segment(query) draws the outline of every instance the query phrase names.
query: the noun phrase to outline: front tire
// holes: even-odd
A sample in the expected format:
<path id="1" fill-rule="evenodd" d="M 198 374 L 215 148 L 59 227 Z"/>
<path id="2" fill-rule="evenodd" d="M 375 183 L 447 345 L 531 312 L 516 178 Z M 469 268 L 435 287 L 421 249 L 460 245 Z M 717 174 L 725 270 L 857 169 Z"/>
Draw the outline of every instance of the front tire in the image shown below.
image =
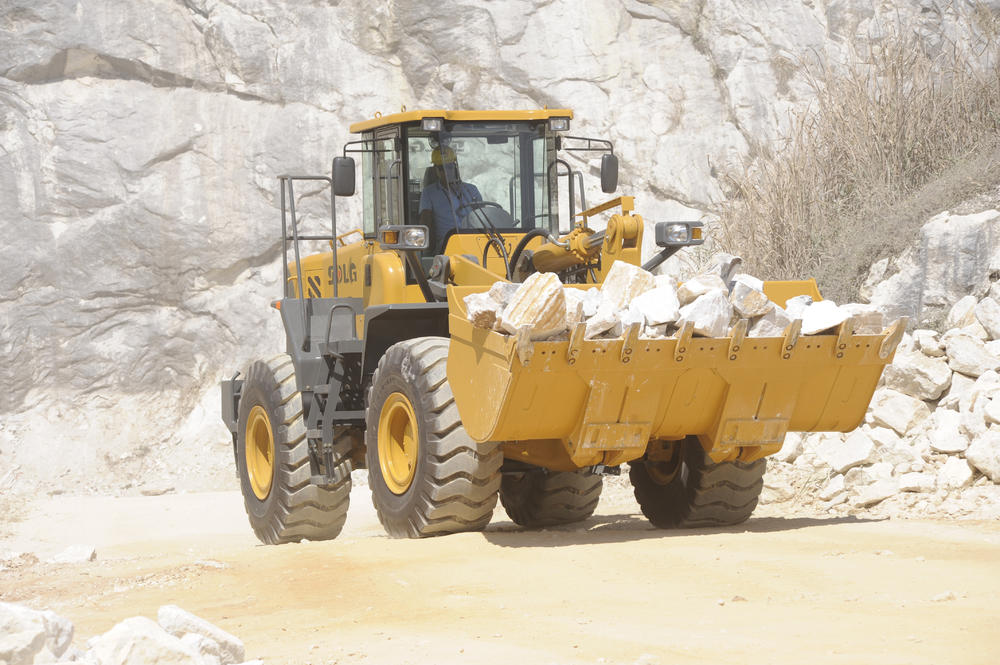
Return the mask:
<path id="1" fill-rule="evenodd" d="M 738 461 L 717 463 L 712 462 L 696 438 L 690 437 L 678 444 L 677 461 L 661 462 L 638 460 L 630 463 L 630 477 L 636 499 L 644 515 L 658 528 L 686 528 L 735 525 L 746 521 L 754 511 L 763 487 L 763 477 L 766 467 L 766 458 L 748 463 Z"/>
<path id="2" fill-rule="evenodd" d="M 483 529 L 491 519 L 499 491 L 502 453 L 496 444 L 474 442 L 463 429 L 446 373 L 449 339 L 435 337 L 425 337 L 403 341 L 390 347 L 380 361 L 371 383 L 366 421 L 366 458 L 373 501 L 380 521 L 390 536 L 412 538 Z"/>
<path id="3" fill-rule="evenodd" d="M 336 487 L 324 488 L 311 484 L 311 471 L 301 395 L 297 389 L 294 367 L 288 354 L 281 354 L 267 361 L 254 361 L 246 373 L 239 403 L 237 450 L 237 467 L 247 515 L 257 538 L 267 545 L 310 540 L 328 540 L 336 537 L 341 531 L 347 515 L 351 485 L 349 472 Z"/>
<path id="4" fill-rule="evenodd" d="M 523 472 L 505 474 L 501 485 L 500 500 L 510 519 L 520 526 L 533 528 L 566 524 L 581 521 L 591 516 L 596 508 L 603 488 L 603 477 L 587 472 L 547 472 L 540 469 Z"/>

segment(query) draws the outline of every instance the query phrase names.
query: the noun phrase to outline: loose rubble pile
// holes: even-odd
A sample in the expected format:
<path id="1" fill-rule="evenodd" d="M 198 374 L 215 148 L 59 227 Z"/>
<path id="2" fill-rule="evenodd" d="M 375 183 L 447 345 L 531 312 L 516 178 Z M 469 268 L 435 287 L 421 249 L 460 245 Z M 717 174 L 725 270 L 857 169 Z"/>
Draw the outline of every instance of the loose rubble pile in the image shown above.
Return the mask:
<path id="1" fill-rule="evenodd" d="M 951 308 L 944 333 L 920 329 L 904 336 L 891 365 L 887 366 L 862 426 L 849 434 L 827 433 L 789 434 L 780 453 L 770 459 L 763 503 L 791 503 L 789 509 L 809 508 L 822 512 L 923 516 L 959 516 L 993 519 L 1000 517 L 1000 303 L 990 297 L 980 300 L 968 295 Z"/>
<path id="2" fill-rule="evenodd" d="M 713 268 L 680 284 L 671 275 L 656 275 L 626 262 L 618 261 L 613 264 L 601 286 L 585 290 L 563 285 L 553 273 L 535 273 L 520 284 L 498 282 L 487 292 L 469 295 L 465 299 L 468 317 L 474 326 L 512 335 L 521 335 L 533 341 L 566 339 L 570 330 L 584 322 L 586 339 L 613 339 L 622 337 L 631 326 L 639 325 L 640 338 L 652 339 L 676 336 L 685 325 L 690 325 L 695 336 L 727 337 L 741 320 L 746 320 L 749 337 L 781 337 L 793 320 L 802 319 L 801 334 L 817 334 L 838 326 L 853 316 L 857 334 L 877 334 L 883 331 L 883 315 L 871 305 L 854 304 L 839 306 L 831 301 L 814 302 L 808 295 L 790 299 L 783 309 L 764 295 L 763 281 L 738 271 L 740 258 L 720 254 Z"/>
<path id="3" fill-rule="evenodd" d="M 89 665 L 152 665 L 158 663 L 169 663 L 173 665 L 260 665 L 261 661 L 244 661 L 244 645 L 240 640 L 210 623 L 174 605 L 160 607 L 156 622 L 141 616 L 125 619 L 107 632 L 89 639 L 86 650 L 72 648 L 74 628 L 70 621 L 50 611 L 37 611 L 18 604 L 0 603 L 0 662 L 9 665 L 31 665 L 37 663 L 83 663 Z"/>

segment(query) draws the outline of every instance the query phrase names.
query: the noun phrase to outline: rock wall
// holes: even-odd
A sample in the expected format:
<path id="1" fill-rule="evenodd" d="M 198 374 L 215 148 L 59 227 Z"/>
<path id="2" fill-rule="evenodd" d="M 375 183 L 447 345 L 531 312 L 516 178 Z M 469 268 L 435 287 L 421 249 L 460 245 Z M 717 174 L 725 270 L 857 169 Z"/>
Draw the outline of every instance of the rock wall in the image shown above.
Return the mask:
<path id="1" fill-rule="evenodd" d="M 573 107 L 575 133 L 611 137 L 622 160 L 622 191 L 636 196 L 648 220 L 699 217 L 725 194 L 727 177 L 752 155 L 754 144 L 772 142 L 787 125 L 789 112 L 809 102 L 808 68 L 842 63 L 852 38 L 877 39 L 891 21 L 906 20 L 938 46 L 973 44 L 977 27 L 966 19 L 972 4 L 915 0 L 872 4 L 855 0 L 653 2 L 598 0 L 583 5 L 568 0 L 394 3 L 183 0 L 6 0 L 0 7 L 0 281 L 0 383 L 0 489 L 41 484 L 52 491 L 212 488 L 233 481 L 227 434 L 219 421 L 216 383 L 252 358 L 283 348 L 280 322 L 267 303 L 281 291 L 275 175 L 284 172 L 323 172 L 345 139 L 348 123 L 402 107 Z M 340 209 L 340 220 L 357 220 L 356 199 Z M 323 220 L 322 195 L 313 197 L 313 219 Z"/>

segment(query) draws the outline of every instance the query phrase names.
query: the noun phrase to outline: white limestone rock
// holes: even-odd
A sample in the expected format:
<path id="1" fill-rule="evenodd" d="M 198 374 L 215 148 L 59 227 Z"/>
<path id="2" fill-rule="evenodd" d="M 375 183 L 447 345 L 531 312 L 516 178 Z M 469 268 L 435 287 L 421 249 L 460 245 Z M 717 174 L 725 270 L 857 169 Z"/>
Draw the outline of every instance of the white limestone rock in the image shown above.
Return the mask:
<path id="1" fill-rule="evenodd" d="M 243 642 L 236 637 L 205 620 L 175 605 L 166 605 L 159 608 L 157 618 L 159 625 L 170 634 L 179 637 L 189 633 L 203 636 L 215 642 L 219 648 L 219 656 L 223 665 L 230 665 L 242 662 L 245 657 L 245 650 Z"/>
<path id="2" fill-rule="evenodd" d="M 643 314 L 636 310 L 629 309 L 621 312 L 610 332 L 613 337 L 618 338 L 622 337 L 629 327 L 634 323 L 639 324 L 641 330 L 645 325 L 645 320 Z"/>
<path id="3" fill-rule="evenodd" d="M 927 434 L 932 450 L 943 453 L 958 453 L 964 451 L 969 446 L 969 441 L 961 428 L 962 416 L 957 412 L 946 409 L 938 409 L 931 415 L 929 428 Z"/>
<path id="4" fill-rule="evenodd" d="M 765 315 L 775 306 L 763 292 L 752 288 L 741 282 L 735 282 L 729 296 L 729 300 L 738 315 L 743 318 L 751 318 Z"/>
<path id="5" fill-rule="evenodd" d="M 583 304 L 583 313 L 585 318 L 588 318 L 596 314 L 601 302 L 601 292 L 596 286 L 584 291 L 582 300 Z"/>
<path id="6" fill-rule="evenodd" d="M 945 319 L 945 329 L 961 328 L 972 324 L 976 319 L 975 308 L 977 304 L 977 300 L 975 296 L 971 295 L 966 295 L 958 300 L 950 309 Z"/>
<path id="7" fill-rule="evenodd" d="M 487 293 L 491 299 L 498 303 L 503 307 L 507 305 L 520 286 L 518 283 L 503 281 L 497 281 L 491 287 Z"/>
<path id="8" fill-rule="evenodd" d="M 11 665 L 29 665 L 35 662 L 53 662 L 63 656 L 71 644 L 74 630 L 71 622 L 51 611 L 37 611 L 20 604 L 0 602 L 0 662 L 5 662 Z"/>
<path id="9" fill-rule="evenodd" d="M 906 435 L 922 422 L 930 416 L 930 409 L 923 401 L 909 396 L 892 389 L 884 388 L 876 391 L 873 397 L 869 412 L 874 424 L 889 427 L 902 436 Z"/>
<path id="10" fill-rule="evenodd" d="M 798 432 L 787 432 L 780 451 L 772 456 L 776 460 L 787 463 L 792 463 L 803 452 L 805 443 L 803 435 Z"/>
<path id="11" fill-rule="evenodd" d="M 656 287 L 640 295 L 631 302 L 629 309 L 633 314 L 633 319 L 637 314 L 643 316 L 646 323 L 653 326 L 676 322 L 680 316 L 680 305 L 675 288 L 667 286 L 656 286 Z"/>
<path id="12" fill-rule="evenodd" d="M 959 399 L 959 408 L 960 412 L 981 411 L 989 400 L 1000 398 L 1000 374 L 993 370 L 988 370 L 973 381 L 971 388 Z M 955 377 L 962 376 L 956 373 Z"/>
<path id="13" fill-rule="evenodd" d="M 913 331 L 913 336 L 916 348 L 920 350 L 925 355 L 931 357 L 945 357 L 945 351 L 938 334 L 935 330 L 921 329 Z"/>
<path id="14" fill-rule="evenodd" d="M 883 313 L 873 306 L 865 304 L 850 303 L 848 304 L 840 305 L 840 310 L 848 314 L 854 321 L 854 334 L 861 335 L 876 335 L 884 333 L 885 323 L 885 317 Z"/>
<path id="15" fill-rule="evenodd" d="M 898 482 L 899 490 L 903 492 L 933 492 L 936 487 L 936 476 L 930 473 L 916 472 L 912 472 L 902 474 L 898 476 Z"/>
<path id="16" fill-rule="evenodd" d="M 988 352 L 996 356 L 1000 357 L 1000 340 L 991 340 L 984 343 L 985 346 Z"/>
<path id="17" fill-rule="evenodd" d="M 858 507 L 868 507 L 879 503 L 893 496 L 899 492 L 898 480 L 892 478 L 878 480 L 871 484 L 858 489 L 851 499 L 851 505 Z"/>
<path id="18" fill-rule="evenodd" d="M 181 642 L 199 654 L 206 664 L 218 665 L 222 665 L 222 656 L 221 649 L 218 643 L 211 639 L 203 635 L 192 633 L 187 633 L 180 637 Z"/>
<path id="19" fill-rule="evenodd" d="M 945 337 L 946 351 L 949 365 L 955 371 L 974 377 L 978 377 L 987 371 L 1000 369 L 1000 358 L 988 352 L 982 341 L 966 334 L 958 334 Z"/>
<path id="20" fill-rule="evenodd" d="M 764 315 L 753 321 L 748 333 L 748 337 L 782 337 L 785 331 L 792 321 L 783 308 L 775 305 Z"/>
<path id="21" fill-rule="evenodd" d="M 626 309 L 633 300 L 645 292 L 654 288 L 656 284 L 654 276 L 648 271 L 624 261 L 619 260 L 614 262 L 600 287 L 601 299 L 602 304 L 607 304 L 615 311 Z"/>
<path id="22" fill-rule="evenodd" d="M 974 385 L 976 380 L 959 373 L 953 373 L 950 387 L 946 393 L 938 402 L 938 408 L 946 408 L 959 410 L 962 400 L 967 399 Z"/>
<path id="23" fill-rule="evenodd" d="M 742 264 L 742 257 L 732 255 L 725 253 L 719 253 L 714 258 L 715 272 L 727 286 L 731 283 L 738 272 Z"/>
<path id="24" fill-rule="evenodd" d="M 503 309 L 502 305 L 491 297 L 487 292 L 470 294 L 463 299 L 467 309 L 467 317 L 474 327 L 491 330 L 496 328 L 499 316 Z"/>
<path id="25" fill-rule="evenodd" d="M 988 425 L 996 424 L 1000 424 L 1000 399 L 994 398 L 985 399 L 985 402 L 982 407 L 982 412 Z"/>
<path id="26" fill-rule="evenodd" d="M 540 340 L 565 331 L 567 327 L 566 316 L 566 301 L 562 285 L 555 273 L 534 273 L 522 283 L 500 315 L 499 328 L 509 334 L 516 334 L 519 329 L 525 326 L 532 326 L 531 336 L 531 340 Z"/>
<path id="27" fill-rule="evenodd" d="M 972 484 L 973 476 L 973 471 L 969 464 L 965 459 L 951 455 L 945 462 L 938 472 L 937 479 L 937 486 L 949 489 L 961 489 L 967 487 Z"/>
<path id="28" fill-rule="evenodd" d="M 948 389 L 952 379 L 952 371 L 946 360 L 929 357 L 918 351 L 908 353 L 896 354 L 892 363 L 886 366 L 883 374 L 886 387 L 896 390 L 912 397 L 924 400 L 936 400 Z"/>
<path id="29" fill-rule="evenodd" d="M 837 473 L 843 473 L 853 467 L 874 462 L 876 458 L 875 453 L 874 443 L 868 435 L 858 429 L 847 436 L 842 442 L 833 438 L 826 439 L 817 450 L 817 454 Z"/>
<path id="30" fill-rule="evenodd" d="M 567 327 L 571 330 L 578 323 L 585 321 L 586 317 L 584 301 L 585 297 L 585 291 L 568 287 L 564 287 L 564 296 L 566 301 L 567 319 Z"/>
<path id="31" fill-rule="evenodd" d="M 841 324 L 849 318 L 849 314 L 836 305 L 832 300 L 822 300 L 813 303 L 804 309 L 802 315 L 803 322 L 801 331 L 803 335 L 810 335 L 817 334 Z"/>
<path id="32" fill-rule="evenodd" d="M 53 563 L 62 564 L 84 563 L 94 561 L 97 557 L 96 549 L 92 545 L 76 544 L 68 547 L 58 553 L 49 560 Z"/>
<path id="33" fill-rule="evenodd" d="M 733 314 L 733 309 L 728 299 L 726 289 L 715 289 L 705 293 L 689 304 L 682 307 L 680 311 L 681 317 L 678 323 L 678 327 L 689 321 L 694 324 L 694 333 L 700 335 L 708 337 L 725 337 L 728 333 Z"/>
<path id="34" fill-rule="evenodd" d="M 817 493 L 816 497 L 823 501 L 829 501 L 840 494 L 845 491 L 845 478 L 843 474 L 836 474 L 827 481 L 824 485 Z"/>
<path id="35" fill-rule="evenodd" d="M 745 273 L 738 273 L 733 278 L 733 282 L 741 283 L 759 292 L 764 292 L 764 282 L 758 278 Z"/>
<path id="36" fill-rule="evenodd" d="M 88 651 L 98 665 L 148 665 L 152 664 L 173 665 L 212 665 L 195 650 L 151 620 L 145 617 L 138 616 L 123 620 L 106 633 L 92 638 L 88 642 Z"/>
<path id="37" fill-rule="evenodd" d="M 965 456 L 969 463 L 990 479 L 993 483 L 1000 484 L 1000 430 L 992 429 L 977 436 L 965 452 Z"/>
<path id="38" fill-rule="evenodd" d="M 595 314 L 586 320 L 585 337 L 591 339 L 613 329 L 620 322 L 622 313 L 618 310 L 615 310 L 609 303 L 602 303 L 598 308 Z"/>
<path id="39" fill-rule="evenodd" d="M 698 298 L 713 291 L 721 290 L 728 293 L 728 285 L 716 274 L 705 273 L 696 276 L 684 282 L 678 287 L 677 294 L 681 305 L 685 306 L 693 302 Z"/>
<path id="40" fill-rule="evenodd" d="M 1000 340 L 1000 304 L 992 298 L 987 297 L 977 303 L 974 309 L 974 313 L 977 320 L 989 334 L 991 340 Z"/>
<path id="41" fill-rule="evenodd" d="M 986 422 L 984 413 L 982 409 L 960 412 L 960 430 L 971 440 L 979 436 L 988 431 L 988 426 Z"/>
<path id="42" fill-rule="evenodd" d="M 807 295 L 800 295 L 787 300 L 784 307 L 787 314 L 792 320 L 804 318 L 805 310 L 813 304 L 812 298 Z"/>

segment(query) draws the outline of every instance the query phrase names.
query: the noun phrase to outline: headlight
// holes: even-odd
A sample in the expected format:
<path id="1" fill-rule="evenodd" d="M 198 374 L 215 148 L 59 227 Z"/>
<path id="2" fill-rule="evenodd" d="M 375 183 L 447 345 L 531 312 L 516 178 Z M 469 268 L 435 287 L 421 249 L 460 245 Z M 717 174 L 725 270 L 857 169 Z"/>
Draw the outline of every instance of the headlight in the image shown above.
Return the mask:
<path id="1" fill-rule="evenodd" d="M 552 131 L 569 131 L 570 119 L 567 117 L 553 117 L 549 119 L 549 129 Z"/>
<path id="2" fill-rule="evenodd" d="M 426 246 L 427 236 L 426 228 L 408 228 L 403 231 L 403 242 L 404 244 L 416 247 L 422 247 Z"/>
<path id="3" fill-rule="evenodd" d="M 421 128 L 425 131 L 434 132 L 438 132 L 442 131 L 444 119 L 439 117 L 430 117 L 426 118 L 423 118 L 421 122 Z"/>
<path id="4" fill-rule="evenodd" d="M 398 225 L 387 225 L 379 228 L 379 244 L 384 249 L 407 250 L 414 250 L 425 249 L 428 245 L 428 227 L 419 225 L 408 226 Z"/>
<path id="5" fill-rule="evenodd" d="M 655 224 L 655 241 L 658 246 L 663 247 L 697 245 L 704 243 L 703 230 L 703 223 L 699 221 L 692 222 L 663 222 Z"/>
<path id="6" fill-rule="evenodd" d="M 686 243 L 689 239 L 689 227 L 685 224 L 672 223 L 667 225 L 664 235 L 664 238 L 667 243 L 676 244 Z"/>

